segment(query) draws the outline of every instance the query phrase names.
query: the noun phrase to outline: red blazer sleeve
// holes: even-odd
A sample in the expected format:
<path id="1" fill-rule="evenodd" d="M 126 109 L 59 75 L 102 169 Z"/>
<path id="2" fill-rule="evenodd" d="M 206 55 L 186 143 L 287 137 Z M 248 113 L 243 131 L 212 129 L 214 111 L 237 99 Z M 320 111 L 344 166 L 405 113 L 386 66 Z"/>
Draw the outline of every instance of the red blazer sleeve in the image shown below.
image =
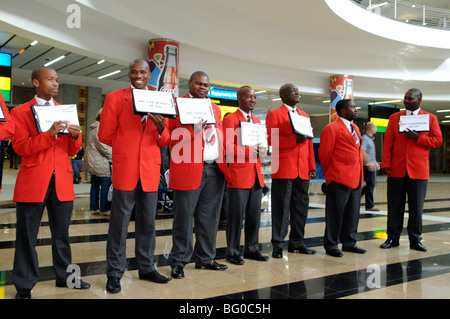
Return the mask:
<path id="1" fill-rule="evenodd" d="M 322 166 L 322 170 L 325 177 L 326 176 L 332 156 L 335 140 L 336 140 L 335 136 L 335 132 L 330 125 L 327 125 L 322 131 L 320 138 L 320 145 L 318 151 L 319 159 Z"/>

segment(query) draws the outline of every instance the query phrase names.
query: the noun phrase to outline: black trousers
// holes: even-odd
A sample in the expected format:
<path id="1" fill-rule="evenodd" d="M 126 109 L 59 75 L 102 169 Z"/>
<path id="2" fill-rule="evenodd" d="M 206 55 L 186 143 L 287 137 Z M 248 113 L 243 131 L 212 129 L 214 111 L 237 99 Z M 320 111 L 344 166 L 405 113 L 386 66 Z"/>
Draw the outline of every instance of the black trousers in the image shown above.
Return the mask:
<path id="1" fill-rule="evenodd" d="M 398 240 L 402 232 L 406 199 L 406 194 L 408 198 L 408 215 L 409 213 L 407 229 L 410 242 L 418 242 L 421 240 L 422 228 L 422 220 L 423 206 L 426 194 L 428 180 L 423 180 L 411 179 L 407 174 L 405 177 L 397 178 L 389 177 L 387 187 L 388 210 L 387 231 L 388 237 L 394 240 Z"/>
<path id="2" fill-rule="evenodd" d="M 157 191 L 153 192 L 145 192 L 142 188 L 140 178 L 135 189 L 131 191 L 123 191 L 116 189 L 113 190 L 113 196 L 111 206 L 110 220 L 108 233 L 106 255 L 108 264 L 107 273 L 107 277 L 113 277 L 122 278 L 126 267 L 126 244 L 129 222 L 135 206 L 135 255 L 139 270 L 139 274 L 145 274 L 155 270 L 155 260 L 154 256 L 155 244 L 155 219 L 157 207 Z"/>
<path id="3" fill-rule="evenodd" d="M 288 246 L 293 249 L 303 246 L 304 232 L 308 212 L 309 200 L 309 180 L 303 180 L 298 177 L 295 179 L 272 179 L 271 199 L 272 213 L 272 244 L 274 248 L 282 248 L 284 245 L 284 241 L 290 225 L 289 241 Z"/>
<path id="4" fill-rule="evenodd" d="M 326 196 L 325 219 L 326 224 L 324 238 L 324 247 L 326 251 L 338 250 L 337 246 L 340 241 L 345 248 L 350 248 L 356 245 L 356 236 L 359 219 L 361 192 L 361 187 L 353 189 L 339 183 L 331 182 L 326 186 Z"/>
<path id="5" fill-rule="evenodd" d="M 258 251 L 260 222 L 261 216 L 261 206 L 262 190 L 257 177 L 253 186 L 251 189 L 233 188 L 228 188 L 229 208 L 227 215 L 227 228 L 226 232 L 227 242 L 227 256 L 239 256 L 240 252 L 240 242 L 242 229 L 243 219 L 245 215 L 245 228 L 244 226 L 245 243 L 244 248 L 246 252 L 253 253 Z"/>
<path id="6" fill-rule="evenodd" d="M 217 164 L 215 163 L 204 163 L 201 183 L 198 189 L 189 191 L 179 190 L 174 190 L 174 197 L 173 201 L 174 213 L 172 236 L 173 246 L 169 258 L 169 262 L 172 267 L 177 266 L 184 266 L 190 262 L 193 255 L 196 261 L 202 263 L 207 263 L 213 261 L 216 256 L 216 240 L 225 183 L 225 179 Z M 193 226 L 195 226 L 195 246 L 193 241 L 194 231 Z"/>
<path id="7" fill-rule="evenodd" d="M 37 237 L 45 206 L 47 209 L 52 240 L 52 249 L 53 265 L 56 275 L 56 283 L 65 283 L 67 278 L 72 272 L 68 273 L 67 268 L 71 263 L 71 250 L 69 240 L 69 228 L 73 206 L 73 201 L 59 201 L 57 197 L 55 185 L 55 179 L 54 174 L 49 184 L 44 201 L 40 203 L 28 203 L 18 202 L 16 206 L 17 221 L 16 236 L 16 245 L 12 278 L 16 289 L 32 289 L 39 279 L 39 271 L 38 258 L 35 247 L 37 243 Z"/>

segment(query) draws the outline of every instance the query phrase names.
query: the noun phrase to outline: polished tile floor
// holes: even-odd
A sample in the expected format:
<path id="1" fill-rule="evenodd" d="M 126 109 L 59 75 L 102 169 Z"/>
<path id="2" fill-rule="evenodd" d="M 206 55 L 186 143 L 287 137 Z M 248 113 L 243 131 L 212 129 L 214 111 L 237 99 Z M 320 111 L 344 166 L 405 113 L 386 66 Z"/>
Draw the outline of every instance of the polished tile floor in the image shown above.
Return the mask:
<path id="1" fill-rule="evenodd" d="M 195 270 L 193 262 L 185 266 L 185 279 L 173 280 L 166 284 L 158 284 L 139 280 L 134 254 L 134 222 L 130 222 L 127 246 L 128 266 L 121 283 L 122 291 L 117 294 L 110 294 L 106 292 L 105 257 L 108 218 L 89 213 L 89 184 L 84 182 L 74 185 L 76 193 L 70 236 L 72 244 L 73 263 L 80 266 L 83 280 L 91 283 L 91 288 L 83 291 L 55 287 L 51 256 L 51 242 L 47 218 L 45 214 L 40 229 L 37 248 L 40 264 L 40 280 L 32 291 L 33 299 L 217 299 L 225 300 L 264 299 L 440 299 L 450 299 L 450 175 L 431 176 L 429 184 L 423 220 L 423 243 L 428 249 L 427 253 L 410 250 L 406 233 L 401 238 L 400 247 L 384 250 L 379 248 L 386 235 L 386 188 L 385 177 L 379 177 L 375 192 L 375 200 L 380 212 L 366 212 L 362 204 L 358 233 L 359 246 L 367 250 L 365 255 L 345 253 L 341 259 L 326 255 L 323 246 L 325 196 L 320 189 L 321 182 L 311 183 L 309 216 L 306 228 L 306 245 L 317 250 L 316 255 L 288 254 L 286 245 L 283 259 L 270 258 L 266 263 L 248 260 L 241 266 L 229 264 L 225 259 L 225 230 L 219 230 L 217 237 L 217 261 L 228 265 L 228 271 Z M 16 171 L 5 164 L 0 206 L 0 298 L 13 299 L 16 292 L 11 280 L 14 251 L 16 222 L 15 213 L 11 200 Z M 171 276 L 167 258 L 171 248 L 172 213 L 159 211 L 157 218 L 157 244 L 155 253 L 159 272 L 167 276 Z M 271 220 L 270 193 L 263 198 L 264 211 L 261 216 L 260 239 L 262 252 L 271 257 Z M 270 188 L 270 179 L 266 183 Z"/>

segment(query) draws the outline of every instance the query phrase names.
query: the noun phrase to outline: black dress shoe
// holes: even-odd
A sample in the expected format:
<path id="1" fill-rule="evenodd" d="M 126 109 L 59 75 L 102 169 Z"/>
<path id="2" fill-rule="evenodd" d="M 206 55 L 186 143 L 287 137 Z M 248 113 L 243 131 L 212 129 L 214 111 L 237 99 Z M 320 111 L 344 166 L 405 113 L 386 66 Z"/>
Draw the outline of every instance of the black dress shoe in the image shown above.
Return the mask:
<path id="1" fill-rule="evenodd" d="M 350 247 L 343 247 L 342 251 L 357 253 L 362 254 L 366 253 L 366 250 L 359 247 L 355 245 L 356 246 Z"/>
<path id="2" fill-rule="evenodd" d="M 275 258 L 282 258 L 283 256 L 283 249 L 279 247 L 275 247 L 274 249 L 273 247 L 272 257 Z"/>
<path id="3" fill-rule="evenodd" d="M 233 264 L 238 265 L 243 265 L 245 262 L 242 258 L 236 255 L 230 256 L 227 255 L 226 258 L 226 260 Z"/>
<path id="4" fill-rule="evenodd" d="M 108 277 L 107 283 L 106 287 L 108 292 L 113 293 L 117 293 L 121 291 L 121 287 L 119 278 L 115 277 Z"/>
<path id="5" fill-rule="evenodd" d="M 399 242 L 398 240 L 394 240 L 389 238 L 381 245 L 380 244 L 380 248 L 387 249 L 394 247 L 398 247 L 399 246 Z"/>
<path id="6" fill-rule="evenodd" d="M 24 289 L 19 289 L 16 294 L 15 299 L 31 299 L 31 289 L 22 288 Z"/>
<path id="7" fill-rule="evenodd" d="M 225 270 L 229 267 L 226 265 L 217 263 L 215 260 L 212 261 L 208 263 L 195 263 L 195 268 L 198 269 L 203 269 L 216 270 L 223 271 L 221 270 Z"/>
<path id="8" fill-rule="evenodd" d="M 427 251 L 427 249 L 424 245 L 419 242 L 413 242 L 415 243 L 410 243 L 410 249 L 412 249 L 425 252 Z"/>
<path id="9" fill-rule="evenodd" d="M 90 288 L 90 284 L 85 282 L 80 279 L 80 280 L 79 284 L 75 283 L 74 282 L 74 287 L 72 287 L 70 288 L 77 289 L 88 289 Z M 56 286 L 59 287 L 69 288 L 67 284 L 67 282 L 56 282 Z"/>
<path id="10" fill-rule="evenodd" d="M 334 257 L 342 257 L 343 255 L 343 254 L 340 250 L 336 249 L 332 250 L 326 250 L 326 254 L 327 254 Z"/>
<path id="11" fill-rule="evenodd" d="M 244 258 L 249 259 L 255 260 L 258 261 L 265 261 L 269 260 L 269 257 L 264 255 L 262 255 L 260 251 L 255 251 L 257 252 L 248 253 L 244 253 Z"/>
<path id="12" fill-rule="evenodd" d="M 301 247 L 293 248 L 288 248 L 288 252 L 294 253 L 298 253 L 307 254 L 311 255 L 316 253 L 316 250 L 307 248 L 306 246 L 299 246 Z"/>
<path id="13" fill-rule="evenodd" d="M 166 277 L 158 273 L 159 272 L 155 270 L 148 273 L 143 274 L 139 274 L 139 279 L 151 281 L 157 283 L 166 283 L 170 281 L 171 279 L 170 277 Z"/>
<path id="14" fill-rule="evenodd" d="M 182 266 L 173 266 L 171 272 L 171 276 L 176 279 L 179 279 L 184 278 L 184 271 Z"/>

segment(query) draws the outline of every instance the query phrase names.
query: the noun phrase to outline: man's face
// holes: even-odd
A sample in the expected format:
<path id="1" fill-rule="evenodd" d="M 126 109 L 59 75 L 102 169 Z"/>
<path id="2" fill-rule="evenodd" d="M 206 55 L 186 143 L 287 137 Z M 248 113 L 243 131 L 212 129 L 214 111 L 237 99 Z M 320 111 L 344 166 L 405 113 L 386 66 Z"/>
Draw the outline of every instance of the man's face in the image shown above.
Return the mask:
<path id="1" fill-rule="evenodd" d="M 407 110 L 414 111 L 419 108 L 421 101 L 421 100 L 413 91 L 409 91 L 405 94 L 404 99 L 404 105 Z"/>
<path id="2" fill-rule="evenodd" d="M 193 80 L 188 82 L 189 90 L 189 92 L 193 97 L 198 98 L 203 98 L 207 96 L 209 92 L 209 87 L 210 85 L 209 78 L 205 76 L 201 75 L 198 75 L 193 78 Z"/>
<path id="3" fill-rule="evenodd" d="M 293 107 L 298 103 L 300 98 L 300 94 L 298 88 L 294 85 L 289 85 L 281 92 L 281 96 L 283 103 L 284 103 L 292 107 Z"/>
<path id="4" fill-rule="evenodd" d="M 33 80 L 33 84 L 36 88 L 37 96 L 44 99 L 48 101 L 53 97 L 54 97 L 58 94 L 59 82 L 58 76 L 55 70 L 48 68 L 43 68 L 40 72 L 38 78 Z"/>
<path id="5" fill-rule="evenodd" d="M 134 88 L 139 89 L 145 89 L 146 86 L 151 74 L 150 72 L 148 63 L 142 62 L 135 62 L 130 68 L 128 75 L 131 83 Z"/>
<path id="6" fill-rule="evenodd" d="M 248 113 L 253 110 L 254 110 L 256 103 L 256 95 L 254 90 L 250 88 L 244 88 L 242 92 L 237 98 L 239 103 L 239 107 L 244 111 Z"/>
<path id="7" fill-rule="evenodd" d="M 350 121 L 356 120 L 358 116 L 357 115 L 357 111 L 355 102 L 352 100 L 345 106 L 347 107 L 343 108 L 344 118 Z"/>

